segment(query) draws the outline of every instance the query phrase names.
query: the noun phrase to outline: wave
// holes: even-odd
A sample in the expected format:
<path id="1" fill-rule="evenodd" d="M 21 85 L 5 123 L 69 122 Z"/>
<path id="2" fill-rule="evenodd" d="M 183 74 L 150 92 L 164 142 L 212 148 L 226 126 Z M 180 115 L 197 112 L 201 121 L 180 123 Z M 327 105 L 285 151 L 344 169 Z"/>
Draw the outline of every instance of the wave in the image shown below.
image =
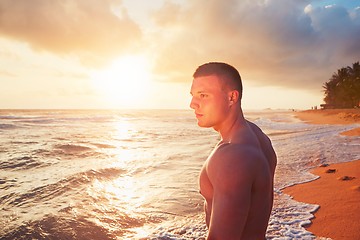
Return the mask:
<path id="1" fill-rule="evenodd" d="M 22 193 L 14 191 L 0 197 L 0 206 L 2 206 L 4 218 L 0 219 L 0 239 L 116 239 L 116 236 L 120 236 L 131 225 L 135 225 L 142 226 L 144 219 L 135 219 L 123 213 L 120 218 L 108 218 L 109 224 L 106 219 L 99 219 L 98 215 L 107 216 L 107 214 L 99 214 L 95 212 L 96 208 L 96 202 L 88 196 L 86 188 L 96 180 L 107 181 L 117 178 L 126 172 L 119 168 L 105 168 L 96 170 L 93 169 L 66 177 L 57 182 L 34 188 Z M 12 218 L 17 216 L 12 214 L 13 209 L 29 209 L 27 215 L 33 215 L 9 222 L 6 219 Z M 0 179 L 0 187 L 6 187 L 8 183 L 16 184 L 16 180 Z M 109 236 L 115 231 L 113 230 L 109 231 L 110 226 L 118 225 L 119 229 L 113 237 Z"/>
<path id="2" fill-rule="evenodd" d="M 13 129 L 17 128 L 17 126 L 13 124 L 0 124 L 0 130 L 3 130 L 1 129 L 6 130 Z"/>
<path id="3" fill-rule="evenodd" d="M 0 115 L 0 120 L 13 120 L 22 119 L 26 119 L 30 117 L 21 116 L 5 115 Z"/>
<path id="4" fill-rule="evenodd" d="M 2 178 L 4 179 L 0 179 L 0 189 L 5 190 L 7 190 L 12 187 L 16 186 L 17 179 L 16 181 L 16 179 L 12 179 Z"/>
<path id="5" fill-rule="evenodd" d="M 93 150 L 89 147 L 80 145 L 70 144 L 58 144 L 53 148 L 62 150 L 67 153 L 76 152 L 80 152 L 89 151 Z"/>
<path id="6" fill-rule="evenodd" d="M 279 191 L 276 191 L 274 196 L 275 198 L 273 211 L 269 221 L 269 225 L 267 231 L 267 239 L 315 239 L 315 237 L 312 233 L 308 231 L 303 227 L 311 223 L 310 219 L 314 218 L 313 214 L 320 206 L 313 204 L 308 204 L 294 201 L 291 197 Z M 280 234 L 281 238 L 278 238 Z"/>
<path id="7" fill-rule="evenodd" d="M 37 167 L 41 167 L 45 164 L 41 162 L 32 157 L 28 156 L 22 156 L 24 157 L 15 158 L 11 159 L 0 162 L 0 169 L 2 169 L 9 170 L 7 169 L 16 170 L 25 170 Z"/>
<path id="8" fill-rule="evenodd" d="M 114 237 L 111 237 L 108 231 L 95 223 L 81 216 L 77 217 L 47 215 L 43 219 L 36 221 L 27 222 L 13 230 L 0 237 L 4 240 L 17 240 L 36 239 L 40 240 L 55 239 L 88 239 L 101 240 L 114 239 Z"/>
<path id="9" fill-rule="evenodd" d="M 116 146 L 108 144 L 98 143 L 90 143 L 93 145 L 97 147 L 98 148 L 106 148 L 104 149 L 116 148 Z"/>
<path id="10" fill-rule="evenodd" d="M 285 135 L 289 134 L 296 133 L 296 131 L 278 131 L 276 132 L 269 132 L 265 133 L 268 134 L 266 135 L 270 137 L 273 136 Z"/>
<path id="11" fill-rule="evenodd" d="M 89 158 L 102 159 L 103 157 L 107 157 L 102 151 L 101 153 L 101 149 L 105 149 L 116 148 L 115 146 L 104 144 L 99 144 L 87 143 L 87 145 L 73 144 L 58 144 L 54 146 L 53 145 L 53 149 L 50 153 L 50 156 L 55 157 L 59 159 L 66 159 L 70 160 L 79 159 L 85 159 Z M 93 145 L 93 147 L 90 146 Z"/>
<path id="12" fill-rule="evenodd" d="M 113 121 L 114 119 L 113 117 L 109 116 L 87 116 L 83 117 L 70 117 L 64 118 L 65 117 L 57 118 L 56 119 L 56 120 L 64 122 L 78 122 L 76 121 L 82 122 L 80 121 L 89 122 L 102 122 Z"/>
<path id="13" fill-rule="evenodd" d="M 42 186 L 34 188 L 27 192 L 22 194 L 16 193 L 11 193 L 0 198 L 0 205 L 6 204 L 12 206 L 35 205 L 33 204 L 39 203 L 50 200 L 54 198 L 69 192 L 69 191 L 74 190 L 79 191 L 79 187 L 90 183 L 94 181 L 95 179 L 100 180 L 109 180 L 115 178 L 124 173 L 124 170 L 117 168 L 104 168 L 106 169 L 95 170 L 91 170 L 73 175 L 69 177 L 63 179 L 55 183 Z"/>
<path id="14" fill-rule="evenodd" d="M 22 123 L 31 124 L 36 125 L 34 124 L 39 125 L 44 124 L 44 125 L 53 123 L 56 122 L 52 119 L 34 119 L 30 120 L 20 120 L 16 122 L 18 123 Z"/>
<path id="15" fill-rule="evenodd" d="M 10 144 L 19 144 L 22 145 L 20 144 L 28 145 L 37 144 L 40 142 L 34 141 L 11 141 Z"/>

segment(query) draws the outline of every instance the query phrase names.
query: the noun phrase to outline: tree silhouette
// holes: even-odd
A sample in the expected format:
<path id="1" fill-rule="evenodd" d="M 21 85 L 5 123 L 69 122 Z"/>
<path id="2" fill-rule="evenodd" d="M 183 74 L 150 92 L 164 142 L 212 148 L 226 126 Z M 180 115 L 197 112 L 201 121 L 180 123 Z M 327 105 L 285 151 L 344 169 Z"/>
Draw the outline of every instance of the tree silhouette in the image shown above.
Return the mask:
<path id="1" fill-rule="evenodd" d="M 343 67 L 333 74 L 329 81 L 324 83 L 323 86 L 325 95 L 324 100 L 326 104 L 335 108 L 351 108 L 360 107 L 360 66 L 359 62 L 355 62 L 352 67 Z"/>

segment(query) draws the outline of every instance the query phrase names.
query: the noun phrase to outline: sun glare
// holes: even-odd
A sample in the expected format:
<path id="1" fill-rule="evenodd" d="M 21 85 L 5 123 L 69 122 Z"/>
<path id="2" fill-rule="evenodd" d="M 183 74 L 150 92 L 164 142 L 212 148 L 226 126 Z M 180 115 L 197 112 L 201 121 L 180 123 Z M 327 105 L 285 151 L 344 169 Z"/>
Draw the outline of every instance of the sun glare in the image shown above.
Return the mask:
<path id="1" fill-rule="evenodd" d="M 129 108 L 133 107 L 137 107 L 146 100 L 147 94 L 151 80 L 150 65 L 145 56 L 135 55 L 133 56 L 127 56 L 116 59 L 112 64 L 105 69 L 94 73 L 92 78 L 96 90 L 109 101 L 110 106 L 123 107 Z"/>

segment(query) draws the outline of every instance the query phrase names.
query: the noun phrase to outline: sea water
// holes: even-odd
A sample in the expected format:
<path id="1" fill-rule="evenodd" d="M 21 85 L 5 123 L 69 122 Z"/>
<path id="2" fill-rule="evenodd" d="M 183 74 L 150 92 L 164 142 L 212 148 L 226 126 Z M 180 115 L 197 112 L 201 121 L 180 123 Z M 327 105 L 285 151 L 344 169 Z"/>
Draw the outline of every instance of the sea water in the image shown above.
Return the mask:
<path id="1" fill-rule="evenodd" d="M 204 221 L 203 200 L 198 191 L 198 174 L 204 161 L 220 138 L 214 130 L 199 128 L 191 110 L 0 110 L 0 239 L 205 239 L 207 230 Z M 360 138 L 343 136 L 338 133 L 354 128 L 356 125 L 314 125 L 304 123 L 296 119 L 291 111 L 245 111 L 246 118 L 258 124 L 271 139 L 278 157 L 278 164 L 275 176 L 275 199 L 267 233 L 267 239 L 316 239 L 313 234 L 305 230 L 303 226 L 308 224 L 318 206 L 297 202 L 282 192 L 283 187 L 316 179 L 308 170 L 323 163 L 345 162 L 360 158 Z"/>

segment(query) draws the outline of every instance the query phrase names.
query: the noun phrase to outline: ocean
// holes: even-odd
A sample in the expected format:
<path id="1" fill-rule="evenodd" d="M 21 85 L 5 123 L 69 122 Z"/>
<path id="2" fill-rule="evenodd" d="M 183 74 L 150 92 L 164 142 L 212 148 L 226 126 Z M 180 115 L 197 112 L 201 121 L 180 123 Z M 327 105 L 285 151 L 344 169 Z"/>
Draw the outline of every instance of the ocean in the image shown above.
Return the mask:
<path id="1" fill-rule="evenodd" d="M 205 239 L 207 230 L 204 221 L 203 200 L 198 191 L 198 175 L 203 163 L 219 139 L 218 134 L 212 129 L 198 128 L 192 110 L 0 110 L 0 239 L 159 239 L 163 240 L 192 239 Z M 278 164 L 275 176 L 275 199 L 267 233 L 267 239 L 316 239 L 313 234 L 302 227 L 309 222 L 318 206 L 297 202 L 281 191 L 284 187 L 317 179 L 307 171 L 323 163 L 335 163 L 360 159 L 360 137 L 339 136 L 340 132 L 352 129 L 356 125 L 312 125 L 297 120 L 291 111 L 265 110 L 267 111 L 245 111 L 246 118 L 255 123 L 270 137 L 278 157 Z"/>

